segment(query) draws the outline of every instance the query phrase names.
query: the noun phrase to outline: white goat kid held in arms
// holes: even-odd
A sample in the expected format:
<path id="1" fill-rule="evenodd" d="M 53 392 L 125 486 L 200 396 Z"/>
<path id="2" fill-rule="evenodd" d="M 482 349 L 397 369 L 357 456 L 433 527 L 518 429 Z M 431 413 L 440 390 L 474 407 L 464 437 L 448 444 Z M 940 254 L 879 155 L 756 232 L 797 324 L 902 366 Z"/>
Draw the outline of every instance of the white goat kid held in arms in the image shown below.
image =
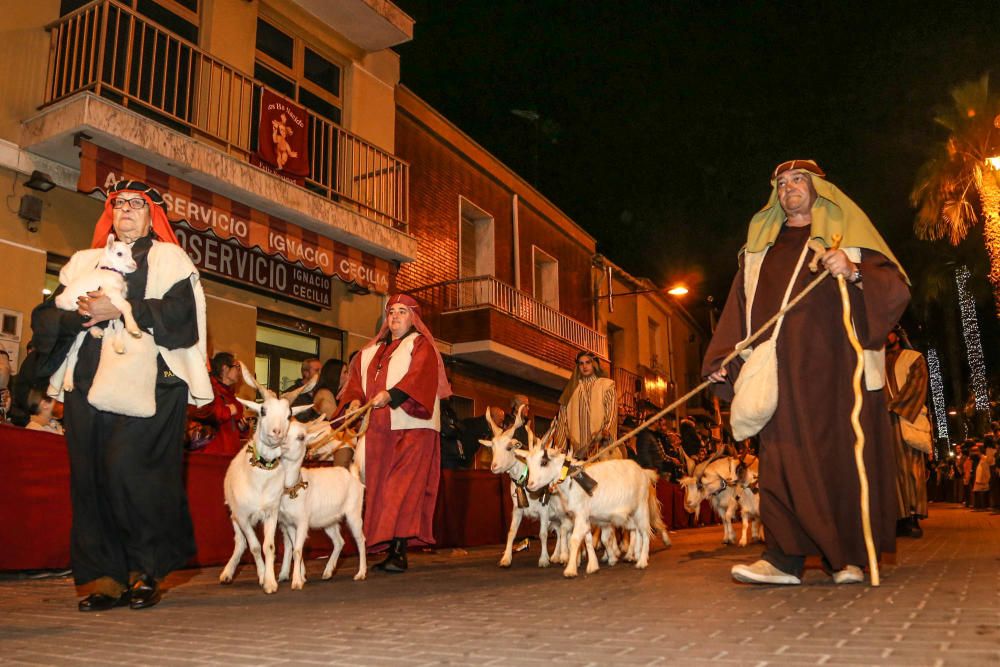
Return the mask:
<path id="1" fill-rule="evenodd" d="M 302 464 L 310 445 L 327 436 L 332 428 L 321 418 L 308 424 L 292 423 L 286 436 L 282 456 L 284 487 L 279 509 L 279 523 L 283 532 L 284 552 L 279 581 L 287 580 L 291 570 L 292 590 L 302 590 L 306 579 L 303 551 L 309 529 L 322 529 L 330 538 L 334 547 L 322 575 L 323 580 L 331 578 L 345 543 L 340 527 L 345 521 L 358 547 L 359 566 L 354 581 L 364 580 L 367 574 L 366 543 L 363 531 L 363 513 L 364 489 L 357 466 L 347 467 L 302 468 Z"/>
<path id="2" fill-rule="evenodd" d="M 126 300 L 127 292 L 125 276 L 135 271 L 137 267 L 128 244 L 116 240 L 114 235 L 110 234 L 99 260 L 91 270 L 75 278 L 55 299 L 56 308 L 67 311 L 76 311 L 79 307 L 79 302 L 88 300 L 92 292 L 102 292 L 121 313 L 125 321 L 125 330 L 136 339 L 143 334 L 134 319 L 130 303 Z M 77 337 L 70 350 L 63 385 L 64 391 L 73 391 L 73 375 L 80 347 L 87 332 L 83 331 Z M 108 323 L 108 333 L 114 336 L 112 340 L 114 349 L 120 355 L 126 351 L 121 325 L 117 319 Z M 106 333 L 99 326 L 89 327 L 89 333 L 96 338 L 101 338 Z M 79 252 L 92 252 L 87 250 Z"/>
<path id="3" fill-rule="evenodd" d="M 274 573 L 275 537 L 280 503 L 285 487 L 285 480 L 281 457 L 291 420 L 294 415 L 309 409 L 310 405 L 290 407 L 299 391 L 309 391 L 315 384 L 315 380 L 281 398 L 260 384 L 241 361 L 240 365 L 245 383 L 256 388 L 264 401 L 260 404 L 238 398 L 242 404 L 259 415 L 257 426 L 246 448 L 238 452 L 229 464 L 224 482 L 225 501 L 230 511 L 234 532 L 234 553 L 220 575 L 220 583 L 231 583 L 240 559 L 248 545 L 254 558 L 259 583 L 267 594 L 275 593 L 279 587 Z M 259 522 L 263 525 L 263 551 L 254 529 Z"/>
<path id="4" fill-rule="evenodd" d="M 643 469 L 632 460 L 622 459 L 601 461 L 585 467 L 585 473 L 597 483 L 591 496 L 573 477 L 570 468 L 578 465 L 563 452 L 536 445 L 527 456 L 529 472 L 528 491 L 539 491 L 547 487 L 561 496 L 566 512 L 573 517 L 573 530 L 571 535 L 569 559 L 563 573 L 567 577 L 577 577 L 581 542 L 585 541 L 588 555 L 587 574 L 596 572 L 599 568 L 590 526 L 622 528 L 632 532 L 633 543 L 630 547 L 636 558 L 636 568 L 644 569 L 648 564 L 651 531 L 655 530 L 667 546 L 670 542 L 660 512 L 660 507 L 654 491 L 658 476 L 655 471 Z"/>

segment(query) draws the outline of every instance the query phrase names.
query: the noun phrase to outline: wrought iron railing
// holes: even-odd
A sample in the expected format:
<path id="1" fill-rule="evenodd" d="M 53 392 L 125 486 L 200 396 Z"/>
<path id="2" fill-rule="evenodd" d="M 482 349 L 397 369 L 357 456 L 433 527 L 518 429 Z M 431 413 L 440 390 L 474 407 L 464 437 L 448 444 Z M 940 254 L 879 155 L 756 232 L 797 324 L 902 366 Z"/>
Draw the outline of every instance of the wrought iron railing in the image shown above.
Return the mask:
<path id="1" fill-rule="evenodd" d="M 154 118 L 181 131 L 216 142 L 232 154 L 248 159 L 252 152 L 261 91 L 265 88 L 260 81 L 220 61 L 191 43 L 114 0 L 96 0 L 46 26 L 50 33 L 50 51 L 43 107 L 87 90 Z M 309 111 L 311 173 L 305 178 L 305 186 L 382 224 L 405 229 L 408 221 L 408 163 L 348 132 L 324 117 Z"/>
<path id="2" fill-rule="evenodd" d="M 643 392 L 644 382 L 642 376 L 615 365 L 613 377 L 615 383 L 620 412 L 634 416 L 638 414 L 639 400 Z"/>
<path id="3" fill-rule="evenodd" d="M 607 358 L 607 338 L 592 328 L 539 301 L 509 285 L 489 276 L 481 276 L 438 283 L 411 290 L 410 294 L 440 314 L 457 312 L 483 308 L 493 308 L 579 347 Z"/>

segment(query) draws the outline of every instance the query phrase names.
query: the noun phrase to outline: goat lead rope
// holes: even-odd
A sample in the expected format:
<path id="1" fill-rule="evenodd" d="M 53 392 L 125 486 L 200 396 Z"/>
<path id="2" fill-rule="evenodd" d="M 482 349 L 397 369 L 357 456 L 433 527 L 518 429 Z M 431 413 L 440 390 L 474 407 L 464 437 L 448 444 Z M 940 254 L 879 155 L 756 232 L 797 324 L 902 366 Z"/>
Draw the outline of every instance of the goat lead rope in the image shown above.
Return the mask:
<path id="1" fill-rule="evenodd" d="M 354 411 L 348 412 L 341 416 L 329 422 L 331 424 L 337 421 L 345 420 L 342 424 L 318 441 L 308 446 L 307 451 L 312 452 L 334 440 L 352 424 L 360 418 L 369 414 L 373 407 L 372 401 Z"/>
<path id="2" fill-rule="evenodd" d="M 732 352 L 726 356 L 720 364 L 720 368 L 723 368 L 760 337 L 783 316 L 795 306 L 830 274 L 828 270 L 824 270 L 815 278 L 799 293 L 754 333 L 736 346 Z M 714 383 L 710 380 L 706 380 L 677 400 L 636 427 L 631 431 L 605 446 L 583 461 L 584 465 L 594 462 L 599 457 L 650 426 L 668 413 L 686 402 L 706 388 Z"/>
<path id="3" fill-rule="evenodd" d="M 855 437 L 854 454 L 860 489 L 860 508 L 863 533 L 868 559 L 872 587 L 880 587 L 880 574 L 871 525 L 869 489 L 868 478 L 864 461 L 865 436 L 859 418 L 863 402 L 863 393 L 861 387 L 861 381 L 864 363 L 863 350 L 853 325 L 850 298 L 846 282 L 844 276 L 836 276 L 841 299 L 843 315 L 842 319 L 846 334 L 856 355 L 856 362 L 852 379 L 852 385 L 854 400 L 850 417 Z M 832 237 L 832 249 L 838 249 L 842 236 L 835 233 Z"/>

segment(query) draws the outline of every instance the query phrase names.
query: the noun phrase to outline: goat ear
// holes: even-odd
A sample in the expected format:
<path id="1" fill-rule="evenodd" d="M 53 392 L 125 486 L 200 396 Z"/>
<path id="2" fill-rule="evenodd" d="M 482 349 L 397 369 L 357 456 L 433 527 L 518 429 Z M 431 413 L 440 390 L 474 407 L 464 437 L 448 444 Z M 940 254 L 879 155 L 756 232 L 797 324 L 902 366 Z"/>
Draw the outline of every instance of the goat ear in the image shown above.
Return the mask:
<path id="1" fill-rule="evenodd" d="M 249 401 L 242 398 L 237 397 L 237 400 L 242 404 L 248 409 L 260 415 L 262 405 L 257 403 L 253 401 Z"/>
<path id="2" fill-rule="evenodd" d="M 299 406 L 291 407 L 291 415 L 294 416 L 306 411 L 314 407 L 310 404 Z"/>
<path id="3" fill-rule="evenodd" d="M 479 441 L 481 445 L 485 447 L 492 448 L 493 444 L 493 440 L 480 439 Z"/>

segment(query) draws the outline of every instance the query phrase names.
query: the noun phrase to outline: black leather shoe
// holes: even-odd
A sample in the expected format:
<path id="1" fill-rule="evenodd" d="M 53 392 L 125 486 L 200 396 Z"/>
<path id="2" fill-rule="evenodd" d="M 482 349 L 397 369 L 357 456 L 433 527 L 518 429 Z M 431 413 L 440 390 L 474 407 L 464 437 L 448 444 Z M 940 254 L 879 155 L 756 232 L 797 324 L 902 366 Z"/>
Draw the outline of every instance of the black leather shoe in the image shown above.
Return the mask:
<path id="1" fill-rule="evenodd" d="M 151 577 L 145 575 L 134 582 L 130 590 L 130 598 L 129 605 L 131 609 L 142 609 L 154 606 L 161 600 L 161 594 L 157 582 Z"/>
<path id="2" fill-rule="evenodd" d="M 130 591 L 127 590 L 117 597 L 114 597 L 98 593 L 91 594 L 78 602 L 78 611 L 85 612 L 106 611 L 116 607 L 120 607 L 129 604 L 130 598 Z"/>
<path id="3" fill-rule="evenodd" d="M 394 538 L 391 543 L 386 558 L 373 567 L 378 570 L 391 573 L 401 573 L 406 571 L 408 567 L 406 552 L 406 540 L 401 538 Z"/>
<path id="4" fill-rule="evenodd" d="M 404 553 L 404 555 L 387 558 L 386 560 L 379 564 L 379 569 L 380 569 L 388 573 L 397 574 L 406 572 L 408 565 L 407 559 Z"/>

